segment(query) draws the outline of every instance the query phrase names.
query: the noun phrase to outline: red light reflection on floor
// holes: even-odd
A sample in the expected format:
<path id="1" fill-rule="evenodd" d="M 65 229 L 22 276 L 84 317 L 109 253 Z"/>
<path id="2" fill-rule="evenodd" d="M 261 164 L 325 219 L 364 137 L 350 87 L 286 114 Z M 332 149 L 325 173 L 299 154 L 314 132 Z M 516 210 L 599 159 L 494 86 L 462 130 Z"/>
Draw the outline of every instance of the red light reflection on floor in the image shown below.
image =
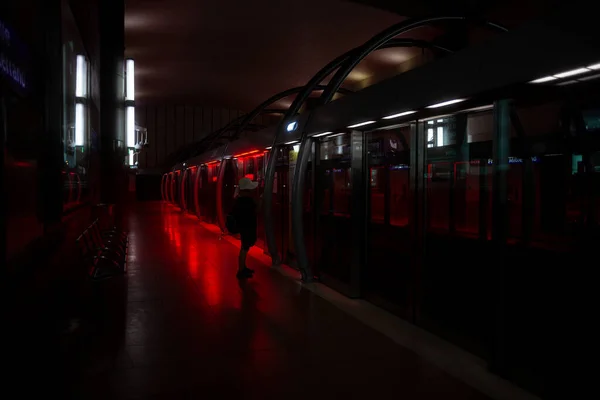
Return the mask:
<path id="1" fill-rule="evenodd" d="M 223 305 L 224 302 L 229 304 L 229 299 L 223 294 L 233 292 L 236 303 L 235 308 L 239 307 L 239 302 L 237 298 L 235 288 L 223 287 L 225 285 L 236 284 L 237 281 L 233 275 L 233 279 L 223 280 L 223 272 L 220 267 L 225 261 L 222 252 L 227 250 L 216 244 L 214 234 L 201 228 L 197 217 L 188 213 L 182 213 L 174 207 L 163 208 L 162 218 L 163 222 L 163 230 L 170 244 L 170 252 L 176 256 L 176 260 L 183 263 L 190 276 L 196 283 L 207 301 L 211 305 Z"/>

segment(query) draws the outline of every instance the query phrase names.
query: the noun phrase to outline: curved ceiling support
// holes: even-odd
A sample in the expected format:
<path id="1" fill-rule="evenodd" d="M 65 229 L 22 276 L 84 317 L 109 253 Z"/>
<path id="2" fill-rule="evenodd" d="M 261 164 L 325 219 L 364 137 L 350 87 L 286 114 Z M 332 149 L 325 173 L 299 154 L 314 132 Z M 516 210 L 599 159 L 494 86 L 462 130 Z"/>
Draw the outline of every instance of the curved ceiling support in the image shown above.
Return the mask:
<path id="1" fill-rule="evenodd" d="M 407 32 L 430 24 L 434 22 L 447 21 L 456 21 L 473 22 L 500 32 L 507 32 L 507 29 L 498 24 L 479 19 L 473 19 L 463 16 L 435 16 L 426 18 L 407 20 L 392 26 L 379 33 L 365 43 L 355 55 L 348 58 L 329 82 L 326 89 L 321 96 L 321 104 L 325 104 L 329 102 L 339 87 L 354 68 L 367 56 L 397 36 Z"/>
<path id="2" fill-rule="evenodd" d="M 335 92 L 354 68 L 359 63 L 372 52 L 383 47 L 395 37 L 412 30 L 435 22 L 446 21 L 458 21 L 475 22 L 502 32 L 507 32 L 505 28 L 499 25 L 477 19 L 472 19 L 462 16 L 434 16 L 432 17 L 410 19 L 394 25 L 376 35 L 358 48 L 350 51 L 347 56 L 340 63 L 341 65 L 327 85 L 327 87 L 320 97 L 320 104 L 325 104 L 331 100 Z M 308 138 L 306 130 L 302 131 L 301 142 L 292 185 L 292 208 L 291 212 L 292 232 L 297 258 L 297 263 L 305 282 L 314 279 L 310 266 L 304 241 L 303 208 L 303 188 L 305 184 L 307 167 L 311 149 L 311 142 Z M 270 190 L 266 186 L 264 194 L 269 194 Z M 267 230 L 267 220 L 265 220 L 265 229 Z M 271 175 L 267 175 L 268 180 Z M 268 210 L 265 215 L 269 214 Z"/>
<path id="3" fill-rule="evenodd" d="M 274 265 L 278 265 L 281 261 L 277 247 L 274 230 L 274 222 L 272 213 L 274 176 L 277 159 L 274 155 L 278 151 L 276 144 L 279 136 L 283 130 L 283 121 L 297 114 L 302 105 L 317 86 L 328 76 L 341 66 L 351 56 L 359 52 L 360 47 L 357 47 L 339 56 L 326 65 L 311 78 L 308 83 L 304 86 L 304 90 L 298 94 L 287 111 L 277 128 L 271 151 L 265 178 L 265 187 L 263 200 L 264 208 L 265 230 L 267 245 L 270 254 Z M 407 38 L 405 39 L 393 39 L 382 45 L 380 48 L 405 47 L 417 47 L 428 48 L 446 53 L 453 53 L 449 49 L 424 41 Z M 306 281 L 311 279 L 311 273 L 306 269 L 301 269 L 302 279 Z"/>

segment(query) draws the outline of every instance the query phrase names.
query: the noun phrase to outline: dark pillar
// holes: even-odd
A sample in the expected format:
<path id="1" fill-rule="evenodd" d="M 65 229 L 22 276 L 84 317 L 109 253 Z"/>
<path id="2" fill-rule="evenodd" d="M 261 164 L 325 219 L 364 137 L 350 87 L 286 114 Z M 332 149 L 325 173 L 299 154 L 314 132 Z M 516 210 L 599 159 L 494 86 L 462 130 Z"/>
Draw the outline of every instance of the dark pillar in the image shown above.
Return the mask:
<path id="1" fill-rule="evenodd" d="M 419 320 L 421 300 L 421 274 L 425 258 L 426 220 L 426 185 L 427 181 L 425 173 L 427 173 L 426 162 L 427 137 L 424 122 L 419 121 L 411 123 L 410 142 L 410 196 L 409 200 L 410 204 L 409 222 L 412 252 L 411 257 L 411 275 L 412 275 L 409 298 L 410 303 L 409 310 L 409 318 L 413 323 L 418 324 Z"/>
<path id="2" fill-rule="evenodd" d="M 61 0 L 47 0 L 42 2 L 44 9 L 43 13 L 45 22 L 44 33 L 45 42 L 44 47 L 44 132 L 41 137 L 42 151 L 40 150 L 38 174 L 40 193 L 38 197 L 38 210 L 43 221 L 45 232 L 51 229 L 61 222 L 63 197 L 62 192 L 63 187 L 61 173 L 63 166 L 63 152 L 61 143 L 63 118 L 62 107 L 62 49 L 61 26 Z"/>
<path id="3" fill-rule="evenodd" d="M 101 178 L 101 199 L 103 203 L 123 204 L 126 193 L 126 172 L 124 166 L 126 151 L 125 142 L 124 99 L 124 0 L 99 1 L 100 61 L 100 110 L 101 114 L 100 121 L 101 129 L 100 136 Z"/>

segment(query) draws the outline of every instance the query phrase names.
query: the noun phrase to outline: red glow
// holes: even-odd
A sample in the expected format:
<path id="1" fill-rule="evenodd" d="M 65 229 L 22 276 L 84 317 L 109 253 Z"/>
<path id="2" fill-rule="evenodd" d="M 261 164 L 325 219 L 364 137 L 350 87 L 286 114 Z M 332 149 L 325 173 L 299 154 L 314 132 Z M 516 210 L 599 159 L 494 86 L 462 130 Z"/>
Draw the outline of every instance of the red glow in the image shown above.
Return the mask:
<path id="1" fill-rule="evenodd" d="M 11 164 L 15 167 L 23 167 L 25 168 L 34 167 L 34 164 L 29 162 L 23 161 L 16 161 Z M 64 171 L 63 172 L 64 174 Z"/>
<path id="2" fill-rule="evenodd" d="M 237 158 L 238 158 L 249 155 L 254 154 L 259 152 L 259 150 L 253 150 L 251 151 L 242 153 L 235 155 L 233 156 Z"/>
<path id="3" fill-rule="evenodd" d="M 215 176 L 213 176 L 212 179 L 213 182 L 217 182 L 217 177 Z"/>
<path id="4" fill-rule="evenodd" d="M 214 164 L 219 162 L 216 160 L 212 161 L 209 162 L 205 164 L 208 165 Z"/>
<path id="5" fill-rule="evenodd" d="M 246 173 L 245 178 L 251 179 L 249 180 L 254 180 L 254 174 L 250 173 L 251 174 L 247 174 Z"/>

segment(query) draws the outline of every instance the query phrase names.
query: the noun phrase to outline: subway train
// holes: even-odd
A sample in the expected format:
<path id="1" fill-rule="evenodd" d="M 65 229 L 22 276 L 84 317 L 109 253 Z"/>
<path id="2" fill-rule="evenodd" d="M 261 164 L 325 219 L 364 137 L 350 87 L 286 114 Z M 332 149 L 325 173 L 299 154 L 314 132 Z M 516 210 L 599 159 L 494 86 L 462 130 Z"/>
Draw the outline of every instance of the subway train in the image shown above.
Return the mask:
<path id="1" fill-rule="evenodd" d="M 258 196 L 271 198 L 270 207 L 262 211 L 273 219 L 259 218 L 260 247 L 275 260 L 307 271 L 319 281 L 351 297 L 364 298 L 488 361 L 495 371 L 537 393 L 545 392 L 559 361 L 547 361 L 548 343 L 564 340 L 567 328 L 553 327 L 555 317 L 585 313 L 588 258 L 597 244 L 600 213 L 600 56 L 595 42 L 583 41 L 547 25 L 530 24 L 449 55 L 313 109 L 284 118 L 278 125 L 255 132 L 243 132 L 238 139 L 179 163 L 162 177 L 161 197 L 206 222 L 217 224 L 225 231 L 224 220 L 233 203 L 237 181 L 244 176 L 260 182 Z M 276 241 L 268 244 L 269 228 Z"/>

